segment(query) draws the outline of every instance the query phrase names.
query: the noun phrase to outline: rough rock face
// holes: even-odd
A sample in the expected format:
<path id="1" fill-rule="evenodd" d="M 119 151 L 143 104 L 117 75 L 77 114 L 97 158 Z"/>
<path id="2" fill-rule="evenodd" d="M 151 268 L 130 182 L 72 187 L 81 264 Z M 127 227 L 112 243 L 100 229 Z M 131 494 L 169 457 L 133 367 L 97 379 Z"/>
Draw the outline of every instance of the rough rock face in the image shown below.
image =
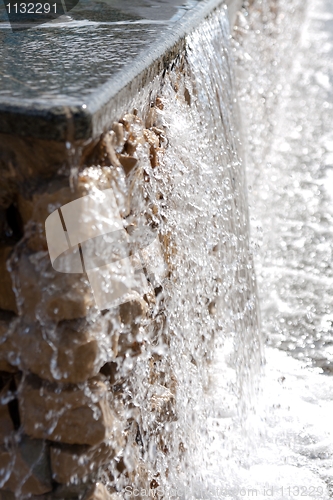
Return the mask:
<path id="1" fill-rule="evenodd" d="M 102 466 L 107 466 L 117 453 L 116 446 L 112 444 L 112 440 L 105 441 L 100 444 L 91 447 L 83 445 L 52 445 L 50 452 L 52 475 L 54 480 L 61 484 L 65 484 L 69 483 L 73 477 L 79 481 L 87 479 L 93 474 Z"/>
<path id="2" fill-rule="evenodd" d="M 88 383 L 81 387 L 68 387 L 43 382 L 37 377 L 29 376 L 22 383 L 19 389 L 19 404 L 21 420 L 23 429 L 26 434 L 33 437 L 71 444 L 79 444 L 96 445 L 116 433 L 119 427 L 116 417 L 112 414 L 110 401 L 108 401 L 108 390 L 106 385 L 98 379 L 90 379 Z"/>
<path id="3" fill-rule="evenodd" d="M 23 435 L 18 442 L 5 445 L 0 448 L 0 459 L 1 479 L 3 483 L 3 489 L 15 493 L 18 497 L 29 494 L 40 495 L 50 492 L 52 490 L 51 471 L 48 456 L 48 444 L 41 440 L 31 439 Z"/>

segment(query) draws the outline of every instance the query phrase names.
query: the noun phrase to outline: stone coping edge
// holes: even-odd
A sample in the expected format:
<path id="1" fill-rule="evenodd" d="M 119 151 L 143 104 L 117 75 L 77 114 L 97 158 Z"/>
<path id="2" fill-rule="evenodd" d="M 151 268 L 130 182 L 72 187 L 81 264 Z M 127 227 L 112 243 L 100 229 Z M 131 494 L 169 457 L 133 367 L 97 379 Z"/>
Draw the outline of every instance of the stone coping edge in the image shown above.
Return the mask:
<path id="1" fill-rule="evenodd" d="M 27 101 L 0 103 L 0 133 L 30 138 L 60 142 L 82 142 L 97 137 L 111 126 L 112 122 L 119 117 L 120 110 L 125 110 L 126 105 L 138 91 L 148 84 L 170 64 L 185 47 L 185 37 L 199 25 L 201 21 L 216 9 L 224 4 L 227 7 L 231 25 L 233 26 L 237 11 L 242 5 L 242 0 L 206 0 L 185 14 L 181 20 L 176 23 L 172 34 L 167 39 L 163 39 L 152 49 L 141 54 L 140 61 L 135 63 L 128 69 L 124 70 L 100 87 L 91 95 L 86 103 L 80 102 L 67 105 L 37 102 Z"/>

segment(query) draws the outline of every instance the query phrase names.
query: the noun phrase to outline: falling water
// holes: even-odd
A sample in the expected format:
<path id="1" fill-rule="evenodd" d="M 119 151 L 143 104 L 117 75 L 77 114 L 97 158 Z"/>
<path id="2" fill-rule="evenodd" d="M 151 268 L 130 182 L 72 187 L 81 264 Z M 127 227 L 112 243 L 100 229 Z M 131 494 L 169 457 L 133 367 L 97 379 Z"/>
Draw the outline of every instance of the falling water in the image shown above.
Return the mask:
<path id="1" fill-rule="evenodd" d="M 320 49 L 315 30 L 303 38 L 294 70 L 290 56 L 304 23 L 305 5 L 301 0 L 281 0 L 268 6 L 261 2 L 238 14 L 237 25 L 232 41 L 226 8 L 218 9 L 186 38 L 186 48 L 166 72 L 138 94 L 123 112 L 136 111 L 122 119 L 137 143 L 136 156 L 138 164 L 126 178 L 121 168 L 110 171 L 95 164 L 76 176 L 72 185 L 84 186 L 85 193 L 112 185 L 121 214 L 129 226 L 148 222 L 158 234 L 168 273 L 150 279 L 144 297 L 150 314 L 131 334 L 119 319 L 118 309 L 100 312 L 89 302 L 88 322 L 97 327 L 101 347 L 100 364 L 114 362 L 118 369 L 112 394 L 115 413 L 124 426 L 125 448 L 118 447 L 115 458 L 99 479 L 129 499 L 134 487 L 141 488 L 140 498 L 219 499 L 237 500 L 246 497 L 285 499 L 299 497 L 329 499 L 327 485 L 332 484 L 330 426 L 325 416 L 333 407 L 330 399 L 331 379 L 323 378 L 322 371 L 331 372 L 330 245 L 331 198 L 324 185 L 330 178 L 332 147 L 329 114 L 329 84 L 324 73 L 325 57 L 318 57 Z M 57 365 L 59 352 L 53 337 L 56 328 L 44 310 L 44 296 L 37 311 L 43 338 L 52 348 L 52 377 L 62 383 L 66 378 Z M 111 322 L 112 338 L 125 333 L 131 344 L 124 356 L 114 357 L 105 324 Z M 11 263 L 19 306 L 24 308 L 19 264 L 25 241 L 17 249 Z M 312 0 L 308 22 L 321 23 L 331 19 L 323 0 Z M 39 252 L 30 263 L 38 268 L 42 285 L 52 276 L 47 252 Z M 262 371 L 265 359 L 262 336 L 269 339 L 265 376 Z M 332 49 L 332 35 L 326 32 L 324 55 Z M 307 123 L 308 112 L 299 112 L 307 98 L 313 117 Z M 90 298 L 88 281 L 83 276 L 78 284 Z M 142 139 L 144 134 L 156 143 L 154 153 Z M 317 137 L 318 120 L 323 118 L 324 131 Z M 307 49 L 312 48 L 311 64 L 307 59 Z M 324 102 L 323 113 L 319 116 L 316 109 Z M 259 320 L 259 302 L 262 310 L 262 329 Z M 258 268 L 258 292 L 254 267 Z M 316 428 L 317 418 L 321 418 L 321 429 Z M 141 345 L 141 352 L 135 352 L 136 343 Z M 49 415 L 51 423 L 60 415 Z M 53 294 L 59 283 L 54 281 Z"/>
<path id="2" fill-rule="evenodd" d="M 331 428 L 332 400 L 331 357 L 332 330 L 331 325 L 331 255 L 332 249 L 331 222 L 332 218 L 330 170 L 331 166 L 332 78 L 332 7 L 329 2 L 319 1 L 295 2 L 257 3 L 249 14 L 245 11 L 239 14 L 233 45 L 247 167 L 252 239 L 255 255 L 263 334 L 271 347 L 267 349 L 265 373 L 261 381 L 261 392 L 255 412 L 248 416 L 245 439 L 244 432 L 232 423 L 219 419 L 209 425 L 216 441 L 208 474 L 214 498 L 255 498 L 293 499 L 299 497 L 329 499 L 332 495 L 332 456 L 333 452 Z M 214 366 L 215 391 L 221 384 L 222 357 Z M 220 398 L 213 394 L 213 402 Z"/>
<path id="3" fill-rule="evenodd" d="M 165 492 L 177 488 L 179 498 L 199 498 L 236 499 L 249 497 L 286 499 L 298 497 L 328 499 L 331 480 L 331 445 L 329 415 L 332 408 L 330 394 L 333 382 L 327 378 L 323 389 L 321 372 L 276 350 L 267 350 L 266 374 L 261 380 L 261 393 L 257 392 L 263 354 L 259 325 L 257 300 L 259 296 L 263 315 L 263 333 L 273 345 L 288 351 L 295 357 L 313 361 L 327 372 L 330 368 L 330 326 L 329 231 L 327 227 L 330 199 L 323 189 L 323 167 L 319 166 L 317 144 L 310 145 L 320 118 L 315 110 L 325 101 L 324 110 L 330 110 L 328 95 L 330 88 L 323 69 L 328 60 L 317 58 L 321 39 L 315 30 L 298 44 L 306 13 L 304 3 L 296 0 L 267 6 L 259 2 L 249 13 L 245 10 L 239 14 L 234 38 L 231 43 L 225 9 L 218 10 L 187 39 L 186 54 L 167 75 L 160 90 L 164 106 L 159 118 L 169 144 L 160 167 L 154 173 L 154 186 L 160 197 L 161 232 L 170 238 L 174 252 L 170 259 L 171 275 L 165 287 L 164 304 L 168 313 L 165 332 L 170 341 L 164 358 L 173 371 L 177 384 L 177 420 L 164 431 L 169 431 L 168 442 L 174 444 L 171 453 L 154 457 L 151 468 L 165 473 Z M 324 111 L 327 133 L 317 141 L 330 159 L 329 111 Z M 313 120 L 305 127 L 308 110 L 299 113 L 309 91 Z M 250 235 L 244 160 L 248 170 L 252 239 Z M 259 280 L 259 294 L 256 290 L 252 252 L 255 251 Z M 314 70 L 308 58 L 307 48 L 312 47 L 318 68 Z M 309 23 L 324 6 L 311 4 Z M 325 54 L 330 52 L 331 35 L 326 35 Z M 296 62 L 290 56 L 290 50 L 300 51 Z M 331 20 L 330 14 L 320 14 L 319 20 Z M 305 271 L 313 274 L 305 285 Z M 295 171 L 295 178 L 290 186 L 290 171 Z M 321 254 L 313 269 L 313 258 Z M 185 450 L 179 462 L 179 449 Z"/>
<path id="4" fill-rule="evenodd" d="M 163 293 L 159 296 L 154 312 L 155 319 L 160 325 L 159 335 L 147 343 L 145 353 L 136 362 L 132 384 L 136 407 L 141 408 L 140 423 L 141 454 L 150 478 L 162 488 L 167 499 L 177 492 L 177 498 L 196 498 L 207 490 L 206 470 L 210 452 L 208 444 L 212 439 L 208 432 L 207 421 L 212 412 L 211 401 L 207 393 L 210 383 L 209 367 L 218 349 L 223 354 L 225 379 L 220 390 L 218 417 L 233 418 L 240 425 L 254 404 L 258 377 L 263 356 L 259 327 L 256 286 L 252 253 L 250 246 L 247 191 L 240 135 L 239 111 L 235 86 L 228 16 L 222 7 L 187 38 L 186 53 L 180 55 L 162 81 L 156 81 L 132 103 L 138 110 L 138 117 L 147 114 L 147 104 L 157 92 L 162 105 L 157 111 L 157 126 L 163 133 L 166 146 L 158 167 L 153 170 L 142 151 L 141 164 L 149 179 L 146 196 L 134 193 L 133 198 L 144 203 L 156 206 L 154 219 L 159 228 L 161 241 L 167 241 L 169 277 L 163 281 Z M 147 379 L 149 360 L 153 359 L 157 380 L 164 376 L 163 386 L 175 394 L 175 418 L 158 424 L 146 403 L 162 386 Z M 130 445 L 127 451 L 127 462 L 134 453 Z"/>

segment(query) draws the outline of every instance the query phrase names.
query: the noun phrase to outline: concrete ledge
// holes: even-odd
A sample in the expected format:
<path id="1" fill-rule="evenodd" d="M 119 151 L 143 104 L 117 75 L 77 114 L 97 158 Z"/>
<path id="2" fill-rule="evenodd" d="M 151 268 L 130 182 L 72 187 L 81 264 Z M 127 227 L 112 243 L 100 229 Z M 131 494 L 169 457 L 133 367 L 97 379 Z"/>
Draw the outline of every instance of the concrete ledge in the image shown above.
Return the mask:
<path id="1" fill-rule="evenodd" d="M 111 123 L 128 102 L 144 85 L 148 83 L 168 65 L 185 48 L 185 36 L 189 33 L 206 17 L 215 9 L 225 4 L 228 9 L 231 24 L 234 23 L 236 13 L 242 4 L 242 0 L 202 0 L 194 7 L 187 11 L 182 17 L 171 24 L 166 21 L 160 35 L 147 47 L 137 53 L 136 57 L 102 84 L 96 87 L 90 92 L 76 98 L 63 96 L 55 99 L 52 95 L 50 99 L 34 97 L 20 98 L 0 96 L 0 133 L 24 137 L 61 142 L 68 141 L 72 142 L 81 141 L 96 137 L 109 127 Z M 26 37 L 26 32 L 12 35 Z M 89 37 L 84 41 L 89 44 Z"/>

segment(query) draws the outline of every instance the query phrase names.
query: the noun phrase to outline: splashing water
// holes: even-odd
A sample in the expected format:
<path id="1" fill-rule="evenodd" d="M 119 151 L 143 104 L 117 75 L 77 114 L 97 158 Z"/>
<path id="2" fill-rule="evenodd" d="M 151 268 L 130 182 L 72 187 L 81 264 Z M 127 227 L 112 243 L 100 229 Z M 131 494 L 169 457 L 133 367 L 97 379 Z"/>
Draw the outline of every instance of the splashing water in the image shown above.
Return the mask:
<path id="1" fill-rule="evenodd" d="M 155 320 L 160 321 L 160 334 L 146 345 L 146 353 L 137 360 L 131 384 L 136 408 L 141 408 L 140 427 L 143 459 L 156 483 L 163 488 L 165 497 L 194 498 L 207 488 L 205 474 L 209 458 L 207 419 L 211 411 L 207 391 L 210 384 L 209 365 L 219 347 L 224 354 L 226 375 L 222 389 L 220 415 L 241 422 L 245 413 L 253 406 L 262 357 L 262 343 L 260 337 L 253 260 L 249 242 L 248 206 L 244 168 L 239 133 L 240 127 L 231 56 L 229 24 L 226 11 L 223 7 L 188 37 L 186 52 L 176 61 L 175 66 L 164 78 L 162 89 L 157 81 L 133 103 L 141 115 L 149 93 L 159 91 L 164 107 L 158 114 L 158 126 L 165 136 L 167 145 L 159 166 L 152 170 L 143 154 L 140 159 L 149 178 L 147 199 L 158 208 L 157 220 L 162 241 L 167 241 L 170 277 L 163 282 L 163 295 L 155 309 Z M 175 395 L 175 418 L 163 423 L 156 422 L 146 402 L 165 387 Z M 156 384 L 147 379 L 147 365 L 153 358 Z M 126 458 L 129 463 L 134 450 L 129 445 Z M 163 383 L 159 382 L 162 373 L 164 377 Z"/>
<path id="2" fill-rule="evenodd" d="M 236 60 L 238 91 L 243 124 L 248 172 L 250 210 L 254 244 L 257 248 L 256 263 L 263 332 L 270 346 L 267 350 L 265 375 L 262 380 L 262 391 L 255 411 L 242 429 L 213 414 L 210 423 L 210 430 L 215 439 L 208 475 L 212 498 L 257 498 L 292 499 L 300 497 L 328 499 L 332 497 L 333 444 L 331 426 L 332 404 L 331 354 L 331 240 L 332 200 L 330 191 L 332 60 L 332 5 L 323 1 L 311 1 L 308 5 L 304 24 L 305 5 L 300 2 L 280 2 L 272 9 L 259 3 L 250 16 L 241 14 L 233 46 Z M 215 388 L 220 387 L 225 369 L 222 356 L 214 367 Z M 212 393 L 212 401 L 217 405 L 220 396 Z M 297 43 L 302 27 L 302 38 Z M 293 49 L 293 61 L 289 56 Z"/>
<path id="3" fill-rule="evenodd" d="M 132 355 L 129 348 L 121 360 L 117 359 L 119 389 L 113 389 L 113 403 L 119 420 L 126 423 L 127 446 L 110 466 L 99 478 L 130 499 L 128 486 L 149 487 L 153 492 L 140 497 L 157 497 L 162 488 L 163 498 L 236 500 L 246 497 L 284 499 L 301 497 L 327 500 L 333 488 L 332 461 L 333 450 L 329 416 L 333 406 L 331 395 L 333 380 L 322 372 L 331 372 L 331 216 L 329 184 L 333 141 L 330 128 L 333 31 L 330 25 L 333 15 L 331 6 L 323 0 L 311 0 L 300 49 L 295 46 L 304 22 L 305 6 L 301 0 L 283 0 L 266 5 L 259 1 L 239 14 L 233 41 L 225 8 L 218 9 L 187 38 L 186 48 L 163 78 L 157 78 L 128 105 L 136 110 L 132 125 L 139 137 L 150 128 L 159 139 L 158 164 L 153 168 L 148 144 L 139 143 L 136 153 L 139 167 L 126 178 L 122 170 L 93 167 L 82 173 L 73 172 L 73 187 L 77 187 L 84 177 L 85 189 L 113 187 L 120 211 L 129 224 L 148 221 L 158 231 L 169 273 L 161 285 L 150 286 L 145 298 L 151 314 L 132 336 L 112 310 L 101 317 L 91 305 L 88 319 L 99 331 L 102 353 L 100 366 L 113 359 L 106 324 L 144 346 L 140 355 Z M 45 339 L 54 351 L 53 378 L 63 382 L 64 375 L 58 367 L 58 346 L 50 341 L 55 330 L 46 314 L 43 300 L 37 310 Z M 46 284 L 50 266 L 45 251 L 37 253 L 34 262 Z M 154 126 L 148 125 L 150 106 L 159 97 Z M 261 372 L 264 358 L 262 333 L 269 339 L 265 375 Z M 19 300 L 22 290 L 17 270 L 16 293 Z M 261 307 L 263 321 L 260 329 L 258 301 Z M 254 272 L 254 259 L 257 267 L 259 293 Z M 245 162 L 249 181 L 248 191 L 245 173 Z M 295 50 L 295 61 L 291 61 L 290 52 Z M 131 213 L 126 205 L 130 197 Z"/>
<path id="4" fill-rule="evenodd" d="M 175 335 L 170 351 L 170 359 L 178 381 L 184 389 L 174 440 L 180 437 L 188 445 L 185 461 L 189 469 L 183 477 L 172 467 L 168 482 L 179 485 L 179 476 L 186 485 L 179 498 L 239 499 L 246 497 L 288 499 L 299 497 L 329 499 L 332 491 L 333 449 L 330 418 L 332 407 L 332 380 L 324 374 L 331 372 L 331 280 L 330 273 L 331 251 L 331 198 L 330 194 L 331 124 L 330 84 L 332 35 L 332 8 L 323 1 L 311 2 L 305 15 L 305 3 L 295 1 L 276 4 L 272 8 L 259 3 L 250 16 L 245 10 L 240 16 L 232 52 L 224 11 L 218 12 L 188 38 L 186 79 L 171 74 L 163 90 L 165 105 L 163 121 L 171 145 L 155 181 L 163 183 L 165 232 L 171 227 L 177 252 L 172 261 L 177 285 L 167 292 L 169 334 Z M 249 180 L 253 239 L 252 246 L 256 251 L 263 330 L 272 346 L 266 351 L 266 368 L 258 401 L 255 396 L 262 355 L 247 214 L 247 198 L 239 138 L 240 125 L 232 67 L 236 70 Z M 199 333 L 213 333 L 214 344 L 210 344 L 211 358 L 210 379 L 197 368 L 202 352 L 194 340 Z M 217 311 L 214 320 L 204 311 L 207 305 Z M 289 57 L 292 48 L 297 54 L 294 61 Z M 218 258 L 207 257 L 211 248 Z M 193 311 L 201 318 L 197 325 Z M 195 385 L 196 393 L 188 389 Z"/>

